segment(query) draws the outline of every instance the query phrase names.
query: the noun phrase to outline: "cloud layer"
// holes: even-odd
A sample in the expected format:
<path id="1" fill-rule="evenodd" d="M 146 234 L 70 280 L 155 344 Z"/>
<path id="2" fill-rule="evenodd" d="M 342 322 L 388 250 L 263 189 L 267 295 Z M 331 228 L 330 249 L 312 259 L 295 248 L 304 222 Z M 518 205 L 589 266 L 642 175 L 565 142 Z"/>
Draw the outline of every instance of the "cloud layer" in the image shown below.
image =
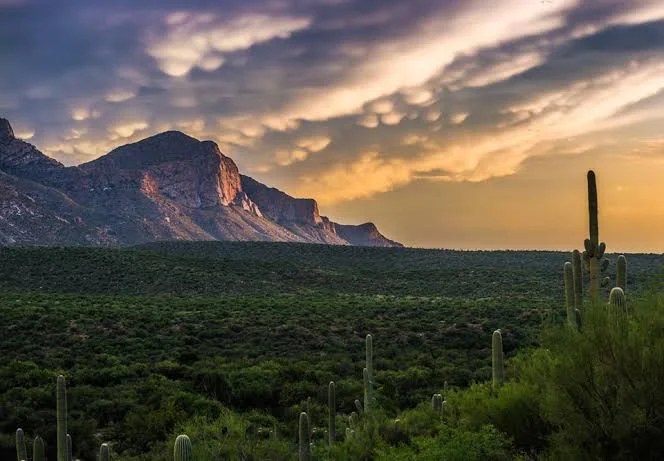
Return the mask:
<path id="1" fill-rule="evenodd" d="M 659 1 L 506 0 L 492 3 L 476 0 L 233 0 L 222 2 L 164 0 L 102 2 L 25 0 L 0 3 L 0 114 L 11 119 L 17 132 L 66 164 L 83 163 L 120 145 L 167 129 L 178 129 L 201 138 L 213 139 L 248 172 L 293 194 L 311 196 L 340 215 L 353 208 L 353 201 L 390 208 L 386 198 L 400 191 L 407 196 L 421 183 L 443 188 L 448 184 L 487 181 L 524 172 L 523 165 L 536 158 L 567 157 L 608 150 L 624 159 L 661 152 L 661 123 L 664 118 L 664 8 Z"/>

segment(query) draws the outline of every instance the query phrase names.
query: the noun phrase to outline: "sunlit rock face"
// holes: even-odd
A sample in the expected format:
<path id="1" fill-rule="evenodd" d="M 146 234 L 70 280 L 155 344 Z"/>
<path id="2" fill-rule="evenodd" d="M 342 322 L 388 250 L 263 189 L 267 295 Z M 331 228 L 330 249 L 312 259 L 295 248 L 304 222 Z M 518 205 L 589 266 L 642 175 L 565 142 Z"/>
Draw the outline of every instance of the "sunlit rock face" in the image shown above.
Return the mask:
<path id="1" fill-rule="evenodd" d="M 383 245 L 382 237 L 374 227 L 366 236 L 361 229 L 346 232 L 352 239 L 336 235 L 337 224 L 320 215 L 316 201 L 312 199 L 297 199 L 240 174 L 233 160 L 225 156 L 213 141 L 201 141 L 176 131 L 168 131 L 135 143 L 119 147 L 108 154 L 78 167 L 66 167 L 43 154 L 32 145 L 15 138 L 9 121 L 0 119 L 0 244 L 122 245 L 161 240 L 252 240 L 322 243 L 345 245 L 354 244 Z"/>
<path id="2" fill-rule="evenodd" d="M 104 172 L 135 171 L 148 172 L 157 185 L 158 192 L 182 205 L 193 208 L 207 208 L 234 204 L 238 195 L 241 191 L 241 184 L 238 168 L 232 160 L 222 154 L 215 143 L 210 141 L 199 141 L 180 132 L 169 131 L 132 144 L 119 147 L 101 158 L 81 166 L 83 170 Z"/>

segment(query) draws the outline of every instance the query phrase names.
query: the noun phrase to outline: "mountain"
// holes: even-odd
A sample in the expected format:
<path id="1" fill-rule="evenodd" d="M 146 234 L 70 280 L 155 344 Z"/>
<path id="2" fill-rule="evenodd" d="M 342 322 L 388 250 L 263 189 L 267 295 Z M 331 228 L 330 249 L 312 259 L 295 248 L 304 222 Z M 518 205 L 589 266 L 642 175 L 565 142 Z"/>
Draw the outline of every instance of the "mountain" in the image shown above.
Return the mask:
<path id="1" fill-rule="evenodd" d="M 241 174 L 233 160 L 223 154 L 215 142 L 198 140 L 178 131 L 168 131 L 131 144 L 122 146 L 95 160 L 75 167 L 67 167 L 43 154 L 34 146 L 15 137 L 9 121 L 0 117 L 0 245 L 127 245 L 163 240 L 232 240 L 281 241 L 370 246 L 403 246 L 382 235 L 371 222 L 356 226 L 337 224 L 319 213 L 318 205 L 314 199 L 296 198 Z"/>

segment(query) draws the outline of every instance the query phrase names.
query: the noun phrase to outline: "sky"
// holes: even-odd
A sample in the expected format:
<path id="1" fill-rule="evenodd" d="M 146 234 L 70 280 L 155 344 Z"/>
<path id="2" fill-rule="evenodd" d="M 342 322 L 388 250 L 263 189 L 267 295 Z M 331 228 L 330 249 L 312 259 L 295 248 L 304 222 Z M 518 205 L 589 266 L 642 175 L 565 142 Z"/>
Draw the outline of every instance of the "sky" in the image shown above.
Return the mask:
<path id="1" fill-rule="evenodd" d="M 607 252 L 664 252 L 664 55 L 664 2 L 657 0 L 169 0 L 0 0 L 0 116 L 9 118 L 17 135 L 69 166 L 97 158 L 114 148 L 172 128 L 217 143 L 244 173 L 295 196 L 316 198 L 322 213 L 342 223 L 375 222 L 384 234 L 409 246 L 472 249 L 580 249 L 587 234 L 586 170 L 595 169 L 599 181 L 600 239 L 607 242 Z"/>

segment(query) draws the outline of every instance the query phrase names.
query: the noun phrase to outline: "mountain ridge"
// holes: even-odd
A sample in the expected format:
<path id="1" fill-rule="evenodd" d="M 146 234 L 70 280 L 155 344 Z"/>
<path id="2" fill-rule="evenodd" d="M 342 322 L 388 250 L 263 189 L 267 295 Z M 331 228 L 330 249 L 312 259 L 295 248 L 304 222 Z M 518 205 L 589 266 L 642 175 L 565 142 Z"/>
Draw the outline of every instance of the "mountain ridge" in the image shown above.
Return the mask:
<path id="1" fill-rule="evenodd" d="M 168 131 L 119 147 L 92 161 L 68 167 L 44 154 L 33 145 L 16 138 L 8 119 L 0 119 L 0 245 L 132 245 L 163 240 L 200 240 L 275 241 L 367 246 L 404 246 L 383 236 L 372 222 L 357 226 L 339 224 L 320 214 L 317 202 L 309 198 L 296 198 L 241 173 L 233 160 L 222 153 L 214 141 L 201 141 L 179 131 Z"/>

